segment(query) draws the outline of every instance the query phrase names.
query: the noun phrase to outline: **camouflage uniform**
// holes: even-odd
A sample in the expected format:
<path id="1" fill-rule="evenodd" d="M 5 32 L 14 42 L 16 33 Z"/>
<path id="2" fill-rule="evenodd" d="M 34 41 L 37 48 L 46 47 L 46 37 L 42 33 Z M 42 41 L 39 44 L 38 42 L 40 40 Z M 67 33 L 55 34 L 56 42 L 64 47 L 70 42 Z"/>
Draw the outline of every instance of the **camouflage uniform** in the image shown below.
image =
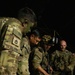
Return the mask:
<path id="1" fill-rule="evenodd" d="M 19 69 L 18 74 L 21 75 L 30 75 L 29 69 L 29 65 L 27 64 L 29 64 L 28 59 L 29 59 L 29 55 L 31 51 L 29 40 L 27 36 L 25 37 L 24 37 L 22 41 L 23 41 L 22 44 L 22 52 L 21 61 L 19 63 Z"/>
<path id="2" fill-rule="evenodd" d="M 37 22 L 35 20 L 36 18 L 34 12 L 30 9 L 26 7 L 27 8 L 23 8 L 19 11 L 18 15 L 18 19 L 20 20 L 18 20 L 14 18 L 1 18 L 0 21 L 0 47 L 1 45 L 0 50 L 0 75 L 17 75 L 15 74 L 20 72 L 18 72 L 20 67 L 21 71 L 21 72 L 24 72 L 23 68 L 22 70 L 22 65 L 20 64 L 23 64 L 24 66 L 24 62 L 25 64 L 26 65 L 26 64 L 27 61 L 27 66 L 24 67 L 26 68 L 24 69 L 28 70 L 28 56 L 29 55 L 23 53 L 23 49 L 26 47 L 24 46 L 29 44 L 27 43 L 24 43 L 23 47 L 21 52 L 21 43 L 23 43 L 22 40 L 24 37 L 22 36 L 24 35 L 31 30 L 31 26 L 32 28 Z M 24 74 L 22 73 L 22 75 L 28 75 L 26 74 Z M 26 58 L 26 61 L 26 62 L 25 62 L 25 59 L 24 58 Z M 28 48 L 27 46 L 26 46 L 28 50 L 29 45 Z M 26 72 L 30 73 L 28 71 L 25 72 L 28 73 Z M 26 57 L 24 56 L 26 55 Z M 24 61 L 22 60 L 24 59 Z M 25 42 L 26 40 L 25 41 L 23 40 Z"/>
<path id="3" fill-rule="evenodd" d="M 33 48 L 33 49 L 30 55 L 30 75 L 45 75 L 37 69 L 40 65 L 47 73 L 48 69 L 48 64 L 49 66 L 48 61 L 48 52 L 45 50 L 44 49 L 41 45 L 40 46 Z M 43 44 L 42 42 L 43 46 L 44 44 L 48 44 L 48 41 L 52 38 L 48 36 L 49 37 L 45 36 L 44 36 L 42 40 L 43 40 Z M 45 38 L 45 39 L 44 40 L 44 38 Z"/>
<path id="4" fill-rule="evenodd" d="M 31 53 L 30 58 L 31 58 L 30 63 L 31 63 L 30 68 L 31 68 L 30 71 L 30 75 L 44 75 L 42 73 L 37 70 L 37 67 L 41 65 L 42 67 L 42 64 L 45 64 L 43 60 L 44 51 L 43 51 L 41 47 L 35 47 Z M 33 67 L 33 68 L 32 69 L 32 67 Z"/>
<path id="5" fill-rule="evenodd" d="M 73 57 L 74 65 L 74 70 L 73 71 L 74 75 L 75 75 L 75 53 L 73 53 Z"/>
<path id="6" fill-rule="evenodd" d="M 31 27 L 32 29 L 36 24 L 37 26 L 36 16 L 34 12 L 29 8 L 26 7 L 26 9 L 24 8 L 19 11 L 19 17 L 20 15 L 19 19 L 22 23 L 26 23 L 22 25 L 26 25 L 25 28 L 27 29 L 24 29 L 24 33 L 25 32 L 23 36 L 22 41 L 21 47 L 22 55 L 20 57 L 21 59 L 18 64 L 19 65 L 18 70 L 18 75 L 30 75 L 29 68 L 29 64 L 28 59 L 29 61 L 29 55 L 31 51 L 29 40 L 30 39 L 26 36 L 26 32 L 27 33 L 31 31 Z M 24 15 L 24 20 L 23 18 Z"/>
<path id="7" fill-rule="evenodd" d="M 50 62 L 54 70 L 54 74 L 52 75 L 73 75 L 73 71 L 74 63 L 72 59 L 73 59 L 72 54 L 70 51 L 66 50 L 62 51 L 57 50 L 54 52 L 53 53 L 51 57 L 51 61 Z"/>
<path id="8" fill-rule="evenodd" d="M 20 54 L 21 54 L 20 47 L 22 36 L 22 34 L 21 27 L 22 29 L 20 21 L 16 20 L 18 19 L 12 18 L 0 18 L 0 75 L 16 75 L 17 70 L 18 66 L 18 62 Z"/>

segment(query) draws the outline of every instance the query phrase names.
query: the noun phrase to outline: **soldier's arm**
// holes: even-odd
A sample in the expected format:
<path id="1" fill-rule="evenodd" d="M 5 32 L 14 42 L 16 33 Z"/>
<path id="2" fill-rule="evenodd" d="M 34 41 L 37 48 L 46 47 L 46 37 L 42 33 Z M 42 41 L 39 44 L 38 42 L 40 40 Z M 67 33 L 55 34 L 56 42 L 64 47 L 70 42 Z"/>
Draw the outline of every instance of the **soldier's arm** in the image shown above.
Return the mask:
<path id="1" fill-rule="evenodd" d="M 38 66 L 37 69 L 42 73 L 45 75 L 51 75 L 49 74 L 40 66 Z"/>
<path id="2" fill-rule="evenodd" d="M 1 52 L 0 61 L 0 74 L 4 73 L 6 69 L 7 64 L 8 52 L 7 51 L 3 51 Z"/>
<path id="3" fill-rule="evenodd" d="M 37 70 L 45 75 L 50 75 L 41 67 L 40 63 L 42 62 L 42 53 L 37 49 L 35 49 L 34 57 L 33 58 L 33 62 L 32 60 L 34 68 L 37 69 Z"/>

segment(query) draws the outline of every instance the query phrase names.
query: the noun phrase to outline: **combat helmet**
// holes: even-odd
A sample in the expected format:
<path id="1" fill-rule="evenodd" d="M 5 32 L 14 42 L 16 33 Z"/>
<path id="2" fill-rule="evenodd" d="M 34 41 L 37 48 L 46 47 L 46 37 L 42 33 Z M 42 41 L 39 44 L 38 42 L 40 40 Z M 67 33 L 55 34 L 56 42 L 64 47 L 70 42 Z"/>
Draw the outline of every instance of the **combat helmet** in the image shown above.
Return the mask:
<path id="1" fill-rule="evenodd" d="M 49 35 L 44 35 L 42 38 L 42 42 L 47 45 L 53 45 L 52 41 L 52 37 Z"/>
<path id="2" fill-rule="evenodd" d="M 23 25 L 27 25 L 24 27 L 26 27 L 25 32 L 31 31 L 31 28 L 35 27 L 36 25 L 37 27 L 37 19 L 35 13 L 33 12 L 34 11 L 27 7 L 20 9 L 18 13 L 18 18 L 21 22 Z"/>

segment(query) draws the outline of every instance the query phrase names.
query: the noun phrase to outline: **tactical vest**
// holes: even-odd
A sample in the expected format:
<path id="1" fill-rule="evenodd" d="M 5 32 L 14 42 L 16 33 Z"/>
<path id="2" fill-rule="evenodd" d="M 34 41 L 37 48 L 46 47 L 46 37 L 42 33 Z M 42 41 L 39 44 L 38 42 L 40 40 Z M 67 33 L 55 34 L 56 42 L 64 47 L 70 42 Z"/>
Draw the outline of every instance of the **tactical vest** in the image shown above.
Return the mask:
<path id="1" fill-rule="evenodd" d="M 21 24 L 17 19 L 13 18 L 0 18 L 0 47 L 1 45 L 0 50 L 14 50 L 18 52 L 21 52 L 19 51 L 20 49 L 20 45 L 22 37 L 22 33 L 20 27 L 21 29 Z"/>

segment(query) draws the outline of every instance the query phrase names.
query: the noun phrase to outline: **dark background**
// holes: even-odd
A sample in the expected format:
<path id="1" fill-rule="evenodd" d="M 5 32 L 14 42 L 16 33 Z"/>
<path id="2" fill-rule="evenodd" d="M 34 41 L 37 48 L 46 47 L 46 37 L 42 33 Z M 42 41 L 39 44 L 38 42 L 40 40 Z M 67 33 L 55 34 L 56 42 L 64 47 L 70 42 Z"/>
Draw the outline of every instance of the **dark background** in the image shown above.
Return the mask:
<path id="1" fill-rule="evenodd" d="M 54 35 L 52 34 L 54 34 L 53 32 L 55 29 L 56 35 L 57 35 L 62 38 L 66 40 L 68 44 L 68 46 L 72 52 L 75 52 L 75 25 L 74 27 L 75 23 L 75 3 L 71 1 L 65 1 L 67 2 L 61 1 L 59 1 L 55 0 L 57 1 L 51 0 L 9 0 L 11 1 L 6 0 L 2 0 L 0 3 L 0 17 L 6 17 L 4 16 L 9 17 L 17 17 L 18 10 L 26 6 L 32 9 L 36 14 L 38 23 L 38 27 L 42 30 L 43 34 L 44 32 L 46 33 Z"/>

